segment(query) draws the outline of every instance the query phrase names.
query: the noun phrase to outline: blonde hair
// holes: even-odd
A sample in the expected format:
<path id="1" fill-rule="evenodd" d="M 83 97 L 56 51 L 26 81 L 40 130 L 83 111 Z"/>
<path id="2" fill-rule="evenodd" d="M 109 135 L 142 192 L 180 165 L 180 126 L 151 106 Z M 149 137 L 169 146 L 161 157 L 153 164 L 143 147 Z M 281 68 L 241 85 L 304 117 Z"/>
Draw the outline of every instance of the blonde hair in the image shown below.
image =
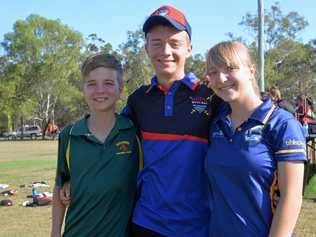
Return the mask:
<path id="1" fill-rule="evenodd" d="M 210 49 L 207 54 L 206 61 L 206 66 L 208 71 L 212 71 L 214 69 L 221 67 L 239 69 L 241 65 L 252 68 L 256 71 L 256 66 L 249 50 L 245 45 L 239 42 L 233 41 L 225 41 L 217 44 Z M 252 78 L 252 85 L 255 92 L 257 96 L 260 96 L 260 92 L 256 76 Z"/>
<path id="2" fill-rule="evenodd" d="M 281 93 L 279 89 L 273 86 L 273 87 L 270 88 L 270 92 L 269 90 L 271 96 L 275 97 L 280 100 L 281 98 L 282 100 L 281 96 Z"/>

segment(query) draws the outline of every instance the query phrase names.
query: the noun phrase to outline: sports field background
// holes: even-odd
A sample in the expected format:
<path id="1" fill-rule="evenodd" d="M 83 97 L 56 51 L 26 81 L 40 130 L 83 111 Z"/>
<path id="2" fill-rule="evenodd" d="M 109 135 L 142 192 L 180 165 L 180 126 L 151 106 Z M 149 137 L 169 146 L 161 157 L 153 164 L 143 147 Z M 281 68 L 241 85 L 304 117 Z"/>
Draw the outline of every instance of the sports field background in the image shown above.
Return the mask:
<path id="1" fill-rule="evenodd" d="M 51 221 L 51 206 L 37 207 L 22 207 L 21 204 L 23 201 L 32 200 L 25 197 L 31 194 L 31 188 L 20 188 L 20 185 L 31 183 L 37 181 L 46 181 L 51 187 L 38 188 L 37 191 L 52 191 L 56 164 L 57 141 L 38 141 L 0 141 L 0 183 L 6 183 L 10 185 L 10 188 L 18 191 L 17 196 L 8 197 L 0 196 L 0 200 L 10 198 L 13 202 L 13 207 L 0 207 L 0 237 L 48 237 L 50 233 Z M 305 192 L 305 197 L 302 210 L 300 216 L 296 229 L 296 237 L 316 237 L 316 176 L 315 174 Z"/>

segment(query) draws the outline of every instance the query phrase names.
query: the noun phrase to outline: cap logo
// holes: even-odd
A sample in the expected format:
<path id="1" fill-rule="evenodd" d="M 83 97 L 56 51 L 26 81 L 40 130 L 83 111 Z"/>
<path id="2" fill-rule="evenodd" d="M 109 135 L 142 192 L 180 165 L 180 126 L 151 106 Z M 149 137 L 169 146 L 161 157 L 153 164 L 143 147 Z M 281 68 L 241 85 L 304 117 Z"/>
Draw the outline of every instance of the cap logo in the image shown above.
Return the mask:
<path id="1" fill-rule="evenodd" d="M 165 16 L 168 15 L 169 12 L 167 8 L 161 8 L 163 9 L 159 9 L 157 12 L 157 14 L 161 16 Z"/>

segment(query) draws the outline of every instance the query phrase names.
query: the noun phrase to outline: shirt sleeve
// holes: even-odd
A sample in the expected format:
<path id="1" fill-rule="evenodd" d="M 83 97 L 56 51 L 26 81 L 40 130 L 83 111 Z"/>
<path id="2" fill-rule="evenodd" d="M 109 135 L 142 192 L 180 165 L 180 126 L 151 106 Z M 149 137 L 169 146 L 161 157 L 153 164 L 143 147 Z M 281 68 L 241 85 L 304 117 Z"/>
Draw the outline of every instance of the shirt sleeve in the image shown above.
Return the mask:
<path id="1" fill-rule="evenodd" d="M 274 154 L 278 162 L 279 161 L 288 161 L 301 160 L 306 161 L 306 140 L 303 133 L 302 127 L 298 121 L 294 118 L 283 121 L 280 126 L 276 126 L 274 136 L 276 137 L 272 140 L 276 141 L 274 144 Z"/>
<path id="2" fill-rule="evenodd" d="M 132 121 L 136 128 L 136 132 L 139 137 L 141 137 L 141 133 L 140 128 L 137 117 L 137 113 L 135 112 L 136 108 L 135 92 L 129 96 L 127 102 L 125 106 L 122 110 L 120 114 L 120 115 L 124 116 L 128 118 Z"/>
<path id="3" fill-rule="evenodd" d="M 133 109 L 133 105 L 132 100 L 133 102 L 132 96 L 129 96 L 127 102 L 125 106 L 122 110 L 120 114 L 124 116 L 129 118 L 130 119 L 135 123 L 135 114 Z"/>
<path id="4" fill-rule="evenodd" d="M 69 138 L 68 140 L 69 134 L 67 133 L 69 133 L 68 129 L 65 129 L 60 135 L 58 141 L 58 148 L 57 165 L 55 183 L 56 181 L 56 186 L 61 188 L 65 182 L 67 182 L 70 178 L 70 174 L 66 157 L 67 149 L 68 144 L 70 149 Z"/>

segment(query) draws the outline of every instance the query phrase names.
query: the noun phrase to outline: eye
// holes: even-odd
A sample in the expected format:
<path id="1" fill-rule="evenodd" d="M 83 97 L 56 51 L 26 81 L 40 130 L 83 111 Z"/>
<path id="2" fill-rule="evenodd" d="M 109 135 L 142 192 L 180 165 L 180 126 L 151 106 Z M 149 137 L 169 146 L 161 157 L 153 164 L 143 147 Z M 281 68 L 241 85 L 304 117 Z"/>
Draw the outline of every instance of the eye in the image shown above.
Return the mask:
<path id="1" fill-rule="evenodd" d="M 152 41 L 152 46 L 156 48 L 157 48 L 161 47 L 162 43 L 159 41 Z"/>
<path id="2" fill-rule="evenodd" d="M 96 85 L 96 83 L 92 81 L 91 82 L 87 82 L 86 84 L 88 87 L 92 87 Z"/>
<path id="3" fill-rule="evenodd" d="M 238 70 L 238 68 L 231 66 L 227 66 L 226 68 L 227 72 L 235 72 L 233 71 Z"/>
<path id="4" fill-rule="evenodd" d="M 112 80 L 106 80 L 104 83 L 105 86 L 110 87 L 114 86 L 115 84 L 116 83 Z"/>
<path id="5" fill-rule="evenodd" d="M 180 47 L 181 45 L 181 43 L 179 42 L 171 42 L 170 45 L 171 47 L 176 49 Z"/>

